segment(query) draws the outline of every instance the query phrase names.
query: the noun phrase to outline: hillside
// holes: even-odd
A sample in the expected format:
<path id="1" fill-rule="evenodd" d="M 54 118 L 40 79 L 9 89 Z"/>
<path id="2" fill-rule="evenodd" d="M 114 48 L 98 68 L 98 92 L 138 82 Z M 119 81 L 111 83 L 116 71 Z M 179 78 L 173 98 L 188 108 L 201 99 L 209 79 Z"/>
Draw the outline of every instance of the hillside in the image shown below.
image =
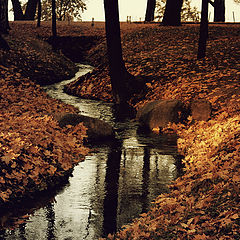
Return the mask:
<path id="1" fill-rule="evenodd" d="M 178 148 L 180 153 L 184 155 L 184 175 L 172 183 L 169 194 L 163 194 L 157 198 L 151 210 L 135 220 L 114 236 L 109 235 L 108 239 L 239 239 L 240 225 L 239 202 L 240 192 L 240 118 L 239 114 L 240 104 L 240 90 L 239 86 L 240 74 L 239 54 L 240 50 L 239 25 L 211 25 L 207 50 L 207 59 L 199 61 L 196 59 L 199 25 L 184 25 L 180 27 L 163 27 L 156 24 L 129 24 L 121 23 L 122 33 L 123 54 L 127 69 L 135 76 L 139 76 L 146 81 L 147 91 L 132 97 L 130 104 L 137 109 L 148 101 L 160 99 L 178 99 L 188 104 L 195 99 L 207 99 L 212 105 L 213 110 L 211 120 L 197 122 L 189 118 L 187 124 L 171 125 L 164 130 L 167 132 L 176 131 L 178 135 Z M 63 68 L 57 62 L 49 45 L 47 49 L 50 55 L 46 55 L 39 46 L 49 39 L 51 32 L 48 23 L 37 29 L 33 23 L 13 23 L 10 35 L 6 38 L 13 49 L 8 53 L 0 51 L 1 84 L 0 88 L 1 148 L 0 197 L 3 202 L 26 193 L 35 181 L 36 186 L 41 183 L 45 186 L 49 175 L 64 175 L 64 171 L 72 168 L 80 159 L 72 161 L 70 152 L 82 157 L 87 151 L 81 144 L 86 131 L 80 124 L 79 129 L 66 129 L 67 133 L 61 130 L 52 116 L 66 111 L 74 113 L 74 109 L 59 102 L 48 98 L 39 87 L 34 83 L 33 79 L 39 79 L 41 75 L 38 65 L 44 70 L 48 68 L 53 73 L 60 66 L 62 79 L 69 77 L 73 65 L 67 58 Z M 67 91 L 82 97 L 93 98 L 111 101 L 111 88 L 107 64 L 103 23 L 97 23 L 94 27 L 90 27 L 90 23 L 59 24 L 58 32 L 61 37 L 68 36 L 76 37 L 83 36 L 94 40 L 85 53 L 84 60 L 96 67 L 92 73 L 69 85 Z M 41 177 L 47 175 L 43 179 L 38 177 L 40 163 L 46 166 L 41 171 Z M 75 140 L 69 142 L 69 146 L 63 146 L 63 142 L 67 142 L 70 138 Z M 67 164 L 61 161 L 63 154 L 68 160 Z M 31 179 L 27 180 L 23 176 L 27 173 Z M 36 67 L 36 56 L 41 59 Z M 34 69 L 38 71 L 25 71 L 25 69 Z M 48 136 L 48 140 L 43 142 L 44 136 Z M 81 131 L 82 135 L 76 134 L 76 131 Z M 39 43 L 34 47 L 33 41 Z M 20 191 L 14 191 L 20 186 Z M 33 47 L 36 52 L 30 51 Z"/>

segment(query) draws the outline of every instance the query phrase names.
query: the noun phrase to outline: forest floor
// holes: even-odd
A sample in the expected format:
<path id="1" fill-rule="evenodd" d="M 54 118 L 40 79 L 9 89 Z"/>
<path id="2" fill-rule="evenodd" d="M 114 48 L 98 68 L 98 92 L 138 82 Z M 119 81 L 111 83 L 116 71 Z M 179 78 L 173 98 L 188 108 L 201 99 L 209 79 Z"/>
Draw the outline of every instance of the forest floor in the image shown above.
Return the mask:
<path id="1" fill-rule="evenodd" d="M 170 187 L 170 193 L 159 195 L 149 212 L 144 214 L 113 236 L 109 234 L 108 239 L 240 239 L 240 216 L 239 212 L 240 202 L 240 118 L 239 114 L 240 106 L 240 66 L 239 62 L 240 46 L 240 25 L 210 25 L 209 38 L 207 48 L 207 56 L 205 60 L 196 60 L 197 50 L 199 25 L 185 25 L 178 27 L 165 27 L 154 24 L 129 24 L 121 23 L 123 54 L 126 65 L 129 72 L 146 80 L 147 91 L 132 97 L 130 103 L 137 109 L 148 101 L 160 99 L 178 99 L 188 104 L 195 99 L 206 99 L 211 102 L 213 110 L 211 120 L 204 122 L 195 122 L 190 118 L 187 124 L 170 125 L 166 131 L 177 130 L 179 152 L 184 155 L 184 175 L 173 182 Z M 61 172 L 58 168 L 64 153 L 68 160 L 70 155 L 69 148 L 74 153 L 76 145 L 81 143 L 84 132 L 84 127 L 80 126 L 83 135 L 76 134 L 76 129 L 59 129 L 56 122 L 50 115 L 64 111 L 74 111 L 74 109 L 46 96 L 39 87 L 26 78 L 27 72 L 21 72 L 24 66 L 19 67 L 13 62 L 21 56 L 22 61 L 31 65 L 37 55 L 44 57 L 38 43 L 34 48 L 37 53 L 32 58 L 33 54 L 25 44 L 33 46 L 32 42 L 48 39 L 51 33 L 48 23 L 37 29 L 32 23 L 18 23 L 13 25 L 8 39 L 13 46 L 17 45 L 15 39 L 19 39 L 19 52 L 25 45 L 24 56 L 16 51 L 6 56 L 0 52 L 1 84 L 0 88 L 1 120 L 0 126 L 1 130 L 0 142 L 1 148 L 0 198 L 5 201 L 16 192 L 16 185 L 21 186 L 16 194 L 22 194 L 34 181 L 36 185 L 44 183 L 42 176 Z M 83 36 L 94 40 L 83 60 L 95 66 L 95 70 L 91 73 L 68 86 L 67 91 L 82 97 L 102 99 L 106 101 L 112 101 L 110 80 L 108 73 L 104 27 L 103 23 L 96 23 L 94 27 L 90 27 L 90 23 L 66 23 L 58 26 L 58 32 L 61 37 L 71 36 L 76 37 Z M 49 57 L 51 64 L 45 65 L 54 70 L 55 65 L 54 58 Z M 71 138 L 70 146 L 62 147 L 62 142 L 66 142 L 65 138 Z M 71 71 L 65 63 L 66 75 Z M 81 147 L 81 154 L 85 154 L 87 150 Z M 39 76 L 40 72 L 35 72 L 31 77 Z M 39 164 L 43 164 L 46 168 L 39 168 Z M 28 174 L 28 178 L 23 177 L 24 172 Z M 31 61 L 25 61 L 29 55 Z M 39 66 L 43 62 L 39 60 Z"/>

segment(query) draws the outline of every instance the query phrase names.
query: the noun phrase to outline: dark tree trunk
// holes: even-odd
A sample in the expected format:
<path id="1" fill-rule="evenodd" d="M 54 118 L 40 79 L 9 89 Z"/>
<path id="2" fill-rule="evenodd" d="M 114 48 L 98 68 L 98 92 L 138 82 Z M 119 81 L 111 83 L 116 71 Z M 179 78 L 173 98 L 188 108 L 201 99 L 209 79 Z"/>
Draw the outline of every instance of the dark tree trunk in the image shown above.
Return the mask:
<path id="1" fill-rule="evenodd" d="M 9 50 L 10 49 L 8 44 L 6 40 L 3 38 L 1 34 L 7 34 L 9 29 L 8 14 L 8 0 L 0 0 L 0 49 L 7 50 Z"/>
<path id="2" fill-rule="evenodd" d="M 9 13 L 8 6 L 8 0 L 6 0 L 6 6 L 5 11 L 7 22 L 7 29 L 10 30 L 10 28 L 8 16 L 8 11 Z"/>
<path id="3" fill-rule="evenodd" d="M 10 48 L 8 44 L 5 39 L 1 36 L 1 33 L 0 36 L 0 49 L 7 50 L 11 49 Z"/>
<path id="4" fill-rule="evenodd" d="M 28 0 L 28 1 L 25 13 L 24 19 L 27 20 L 34 20 L 36 13 L 37 6 L 38 0 Z"/>
<path id="5" fill-rule="evenodd" d="M 208 36 L 208 0 L 202 0 L 201 20 L 200 27 L 199 45 L 198 48 L 198 59 L 204 58 L 206 54 L 206 44 Z"/>
<path id="6" fill-rule="evenodd" d="M 8 0 L 0 0 L 0 34 L 2 33 L 7 34 L 9 29 L 8 14 Z"/>
<path id="7" fill-rule="evenodd" d="M 52 29 L 53 41 L 54 41 L 57 35 L 56 22 L 56 4 L 55 0 L 52 0 Z"/>
<path id="8" fill-rule="evenodd" d="M 41 13 L 42 9 L 41 0 L 38 0 L 38 14 L 37 27 L 40 27 L 41 21 Z"/>
<path id="9" fill-rule="evenodd" d="M 120 34 L 120 26 L 119 19 L 118 0 L 104 0 L 105 16 L 106 38 L 107 42 L 107 46 L 109 66 L 111 82 L 113 92 L 113 96 L 116 104 L 122 105 L 126 103 L 129 97 L 129 88 L 128 83 L 133 77 L 126 70 L 122 55 L 121 39 Z"/>
<path id="10" fill-rule="evenodd" d="M 12 0 L 13 9 L 14 15 L 14 21 L 23 20 L 24 18 L 23 12 L 21 6 L 20 2 L 18 1 L 20 0 Z"/>
<path id="11" fill-rule="evenodd" d="M 183 0 L 167 0 L 166 5 L 166 7 L 164 13 L 162 24 L 166 26 L 177 26 L 181 25 L 181 13 L 183 2 Z"/>
<path id="12" fill-rule="evenodd" d="M 166 6 L 163 18 L 162 24 L 166 26 L 177 26 L 181 25 L 181 11 L 183 3 L 183 0 L 167 0 L 166 5 Z"/>
<path id="13" fill-rule="evenodd" d="M 156 0 L 148 0 L 147 3 L 147 7 L 145 17 L 145 21 L 148 22 L 154 21 L 154 15 L 156 4 Z"/>
<path id="14" fill-rule="evenodd" d="M 214 3 L 214 22 L 225 22 L 225 0 L 215 0 Z"/>
<path id="15" fill-rule="evenodd" d="M 120 142 L 115 142 L 117 143 L 113 143 L 110 149 L 107 160 L 107 163 L 105 179 L 105 192 L 103 218 L 103 224 L 104 236 L 106 236 L 110 233 L 112 233 L 116 232 L 117 228 L 117 221 L 118 199 L 118 188 L 120 169 L 122 143 Z"/>

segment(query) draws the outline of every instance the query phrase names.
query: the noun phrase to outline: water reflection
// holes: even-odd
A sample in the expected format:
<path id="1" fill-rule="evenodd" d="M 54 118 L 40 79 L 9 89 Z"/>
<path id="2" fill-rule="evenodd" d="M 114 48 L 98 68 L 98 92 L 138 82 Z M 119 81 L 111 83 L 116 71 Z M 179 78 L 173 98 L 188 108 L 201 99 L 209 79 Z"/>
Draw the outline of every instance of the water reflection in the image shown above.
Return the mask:
<path id="1" fill-rule="evenodd" d="M 97 146 L 92 149 L 95 151 L 76 167 L 67 187 L 55 197 L 55 201 L 48 203 L 43 207 L 35 211 L 26 222 L 14 231 L 7 230 L 0 233 L 1 239 L 97 239 L 101 236 L 106 235 L 110 232 L 114 232 L 123 225 L 126 224 L 141 213 L 148 210 L 152 200 L 158 195 L 167 191 L 167 184 L 177 176 L 174 155 L 168 155 L 169 149 L 167 150 L 167 154 L 163 154 L 163 149 L 156 149 L 145 146 L 136 146 L 136 139 L 129 145 L 130 141 L 117 141 L 109 146 Z"/>
<path id="2" fill-rule="evenodd" d="M 45 201 L 40 201 L 42 205 L 38 207 L 37 199 L 25 205 L 31 205 L 34 210 L 30 210 L 21 206 L 17 209 L 21 212 L 15 210 L 10 214 L 8 213 L 2 216 L 1 222 L 14 220 L 18 215 L 22 216 L 29 213 L 30 217 L 25 219 L 24 223 L 20 224 L 15 230 L 10 230 L 2 229 L 0 232 L 0 239 L 13 240 L 23 239 L 30 240 L 34 239 L 39 240 L 45 239 L 76 240 L 83 239 L 94 240 L 109 233 L 114 232 L 123 225 L 128 223 L 140 214 L 147 211 L 155 197 L 164 192 L 168 191 L 167 184 L 177 177 L 178 173 L 176 162 L 177 157 L 176 140 L 176 136 L 159 136 L 138 132 L 138 127 L 135 122 L 127 119 L 125 117 L 117 120 L 112 111 L 111 105 L 100 102 L 88 100 L 82 100 L 75 97 L 67 96 L 62 93 L 62 87 L 56 86 L 49 86 L 52 96 L 62 96 L 68 103 L 78 107 L 81 113 L 85 112 L 86 115 L 95 116 L 110 122 L 115 128 L 117 133 L 117 137 L 116 141 L 110 144 L 95 146 L 91 146 L 92 152 L 89 156 L 74 169 L 73 176 L 69 178 L 69 183 L 55 197 L 54 202 L 52 196 L 53 192 L 49 193 L 44 197 Z"/>
<path id="3" fill-rule="evenodd" d="M 55 215 L 54 206 L 52 202 L 51 202 L 47 204 L 46 208 L 46 212 L 47 228 L 47 239 L 51 240 L 55 239 Z"/>
<path id="4" fill-rule="evenodd" d="M 117 219 L 118 197 L 118 192 L 119 176 L 120 172 L 121 150 L 121 142 L 117 142 L 113 145 L 112 145 L 108 155 L 106 170 L 105 181 L 105 196 L 104 200 L 103 219 L 103 234 L 105 237 L 108 233 L 112 233 L 116 231 L 117 227 Z"/>
<path id="5" fill-rule="evenodd" d="M 150 168 L 150 151 L 149 149 L 145 147 L 144 150 L 143 164 L 142 177 L 143 181 L 142 179 L 142 213 L 147 211 L 149 208 L 149 201 L 148 197 L 149 193 L 149 186 Z"/>

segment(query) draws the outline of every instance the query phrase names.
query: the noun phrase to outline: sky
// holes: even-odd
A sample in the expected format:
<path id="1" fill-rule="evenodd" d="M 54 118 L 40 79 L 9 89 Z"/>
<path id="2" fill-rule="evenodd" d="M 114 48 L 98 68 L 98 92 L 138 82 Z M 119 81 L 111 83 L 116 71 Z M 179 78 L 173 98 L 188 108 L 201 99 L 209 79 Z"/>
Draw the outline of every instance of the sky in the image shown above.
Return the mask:
<path id="1" fill-rule="evenodd" d="M 119 0 L 119 13 L 120 21 L 126 21 L 127 17 L 127 16 L 131 16 L 132 20 L 132 21 L 136 21 L 143 20 L 145 15 L 147 0 Z M 85 0 L 86 2 L 87 9 L 82 15 L 83 21 L 90 21 L 93 16 L 96 21 L 104 21 L 104 17 L 103 0 Z M 240 4 L 236 4 L 233 0 L 225 0 L 226 4 L 226 21 L 228 21 L 232 22 L 233 20 L 233 13 L 232 13 L 234 10 L 235 19 L 236 21 L 240 21 Z M 192 0 L 192 5 L 198 7 L 198 8 L 200 12 L 201 6 L 201 0 Z M 213 7 L 209 6 L 209 9 L 211 13 L 210 16 L 210 22 L 213 18 Z"/>
<path id="2" fill-rule="evenodd" d="M 126 21 L 127 17 L 127 16 L 131 16 L 132 21 L 135 21 L 144 20 L 145 13 L 146 9 L 147 0 L 119 0 L 119 13 L 120 21 Z M 96 21 L 104 21 L 105 17 L 104 16 L 103 0 L 84 0 L 86 4 L 87 8 L 82 15 L 82 20 L 85 21 L 91 21 L 93 17 Z M 236 4 L 233 0 L 225 0 L 226 4 L 226 21 L 229 22 L 233 22 L 233 11 L 235 16 L 235 20 L 240 22 L 240 4 Z M 197 7 L 200 12 L 201 8 L 201 0 L 192 0 L 192 5 Z M 210 14 L 210 21 L 212 21 L 213 17 L 213 7 L 209 6 Z M 11 12 L 9 17 L 11 21 L 12 19 L 13 21 L 13 15 Z M 11 6 L 11 1 L 9 1 L 9 3 Z M 9 9 L 13 7 L 9 6 Z"/>

